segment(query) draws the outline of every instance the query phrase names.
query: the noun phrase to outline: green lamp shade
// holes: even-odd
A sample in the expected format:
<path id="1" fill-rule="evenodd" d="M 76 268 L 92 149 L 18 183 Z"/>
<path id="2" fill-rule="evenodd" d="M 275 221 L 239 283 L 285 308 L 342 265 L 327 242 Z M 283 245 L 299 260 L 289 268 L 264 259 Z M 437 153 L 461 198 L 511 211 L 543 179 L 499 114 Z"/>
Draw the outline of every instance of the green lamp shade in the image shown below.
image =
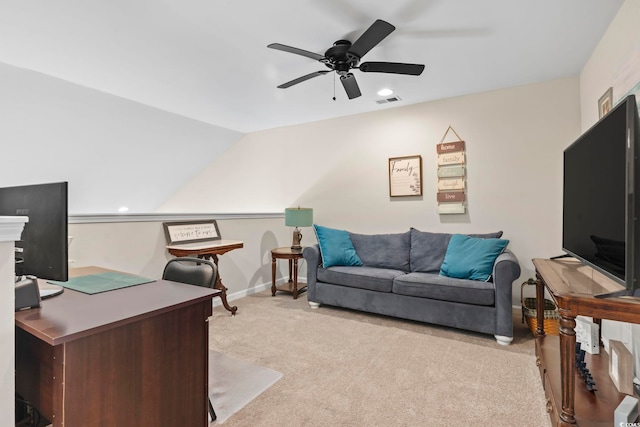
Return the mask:
<path id="1" fill-rule="evenodd" d="M 292 227 L 309 227 L 313 225 L 313 209 L 309 208 L 286 208 L 285 211 L 285 225 Z"/>

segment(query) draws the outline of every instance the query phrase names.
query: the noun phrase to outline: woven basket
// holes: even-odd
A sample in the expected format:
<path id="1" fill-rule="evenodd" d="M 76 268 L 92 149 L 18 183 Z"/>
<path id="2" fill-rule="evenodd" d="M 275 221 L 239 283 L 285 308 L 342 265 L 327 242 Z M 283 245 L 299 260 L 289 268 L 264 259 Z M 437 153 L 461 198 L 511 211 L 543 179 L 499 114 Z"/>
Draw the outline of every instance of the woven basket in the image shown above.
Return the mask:
<path id="1" fill-rule="evenodd" d="M 523 293 L 525 285 L 532 285 L 536 282 L 532 279 L 530 279 L 521 285 L 522 322 L 526 321 L 526 322 L 534 336 L 537 335 L 536 332 L 538 324 L 537 321 L 537 299 L 529 297 L 524 299 Z M 559 335 L 559 315 L 557 307 L 555 303 L 548 299 L 544 299 L 544 314 L 543 325 L 545 334 L 552 335 Z"/>

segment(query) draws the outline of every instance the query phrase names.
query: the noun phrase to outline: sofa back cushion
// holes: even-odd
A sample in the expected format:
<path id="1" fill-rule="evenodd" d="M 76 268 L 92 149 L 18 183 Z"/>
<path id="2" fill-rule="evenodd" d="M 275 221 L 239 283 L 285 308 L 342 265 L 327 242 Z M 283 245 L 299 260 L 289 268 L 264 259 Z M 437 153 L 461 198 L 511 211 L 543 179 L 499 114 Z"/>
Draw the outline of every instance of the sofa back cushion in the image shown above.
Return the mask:
<path id="1" fill-rule="evenodd" d="M 452 234 L 444 233 L 433 233 L 420 231 L 412 227 L 410 231 L 411 236 L 410 265 L 410 271 L 439 274 Z M 481 234 L 470 234 L 471 237 L 488 238 L 500 238 L 503 234 L 502 230 L 497 232 Z"/>
<path id="2" fill-rule="evenodd" d="M 349 233 L 350 238 L 359 257 L 362 261 L 363 265 L 367 266 L 405 271 L 406 272 L 410 271 L 410 262 L 409 258 L 410 248 L 410 231 L 403 233 L 364 235 L 366 234 Z"/>

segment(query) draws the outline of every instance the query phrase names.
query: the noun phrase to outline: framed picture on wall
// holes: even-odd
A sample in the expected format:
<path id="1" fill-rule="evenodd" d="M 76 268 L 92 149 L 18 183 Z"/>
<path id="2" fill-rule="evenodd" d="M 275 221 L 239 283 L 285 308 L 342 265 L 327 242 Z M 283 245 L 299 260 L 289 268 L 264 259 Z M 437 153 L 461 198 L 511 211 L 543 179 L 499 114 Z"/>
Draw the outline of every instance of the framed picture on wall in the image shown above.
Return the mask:
<path id="1" fill-rule="evenodd" d="M 410 156 L 389 158 L 388 169 L 389 167 L 389 191 L 390 197 L 422 196 L 422 160 L 420 155 L 414 156 Z"/>
<path id="2" fill-rule="evenodd" d="M 216 220 L 203 220 L 199 221 L 163 222 L 166 240 L 168 245 L 200 242 L 216 240 L 220 240 L 221 236 L 217 224 Z"/>
<path id="3" fill-rule="evenodd" d="M 605 115 L 612 109 L 613 105 L 613 101 L 612 86 L 598 99 L 599 118 L 601 118 Z"/>

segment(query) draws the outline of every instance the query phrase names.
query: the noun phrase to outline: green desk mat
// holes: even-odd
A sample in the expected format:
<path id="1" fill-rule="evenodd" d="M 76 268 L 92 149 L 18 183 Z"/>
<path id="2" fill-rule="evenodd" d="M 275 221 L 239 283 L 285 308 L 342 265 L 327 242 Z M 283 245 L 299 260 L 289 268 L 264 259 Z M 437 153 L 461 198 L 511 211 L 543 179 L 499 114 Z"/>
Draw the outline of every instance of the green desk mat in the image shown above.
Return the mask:
<path id="1" fill-rule="evenodd" d="M 109 291 L 138 285 L 151 282 L 155 280 L 124 273 L 114 272 L 104 272 L 95 274 L 70 278 L 67 282 L 51 281 L 47 282 L 58 285 L 63 287 L 88 294 L 95 294 Z"/>

